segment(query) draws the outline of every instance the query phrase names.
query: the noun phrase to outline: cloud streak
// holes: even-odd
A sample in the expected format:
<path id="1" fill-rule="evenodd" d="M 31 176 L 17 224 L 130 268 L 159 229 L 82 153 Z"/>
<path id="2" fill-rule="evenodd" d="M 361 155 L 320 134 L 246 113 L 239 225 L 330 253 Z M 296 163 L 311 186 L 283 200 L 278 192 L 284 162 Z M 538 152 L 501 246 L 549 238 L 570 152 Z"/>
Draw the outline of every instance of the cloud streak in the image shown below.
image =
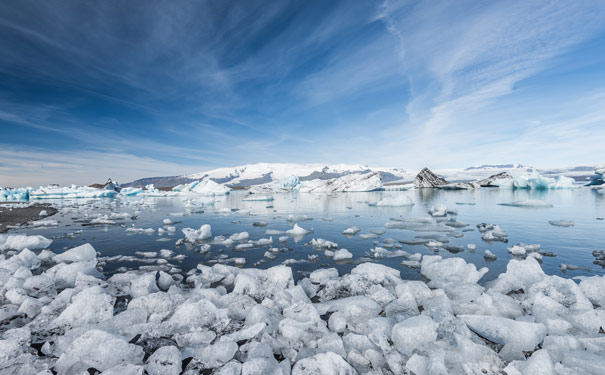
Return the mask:
<path id="1" fill-rule="evenodd" d="M 153 175 L 255 162 L 341 162 L 416 168 L 426 165 L 436 168 L 463 167 L 470 164 L 519 162 L 540 167 L 548 163 L 584 164 L 593 162 L 599 141 L 586 132 L 601 135 L 603 126 L 602 94 L 603 52 L 605 4 L 562 0 L 553 2 L 513 1 L 433 1 L 307 2 L 175 2 L 169 1 L 112 3 L 98 2 L 86 7 L 77 1 L 45 3 L 27 1 L 0 4 L 0 80 L 0 128 L 3 132 L 2 181 L 28 182 L 23 168 L 51 159 L 40 176 L 69 183 L 69 170 L 98 169 L 100 160 L 109 164 L 102 172 L 128 180 L 140 176 L 139 169 Z"/>

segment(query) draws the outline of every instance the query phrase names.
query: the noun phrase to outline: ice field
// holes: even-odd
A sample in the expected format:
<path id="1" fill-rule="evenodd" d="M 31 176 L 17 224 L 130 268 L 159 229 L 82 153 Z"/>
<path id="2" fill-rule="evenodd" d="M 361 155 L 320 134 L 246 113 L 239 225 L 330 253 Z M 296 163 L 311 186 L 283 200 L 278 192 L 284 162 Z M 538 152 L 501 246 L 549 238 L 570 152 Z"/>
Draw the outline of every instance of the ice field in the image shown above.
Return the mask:
<path id="1" fill-rule="evenodd" d="M 485 188 L 472 190 L 419 189 L 407 191 L 308 193 L 299 192 L 254 194 L 235 190 L 226 195 L 124 196 L 101 198 L 36 200 L 53 203 L 60 212 L 0 235 L 0 335 L 0 373 L 50 373 L 157 374 L 201 373 L 266 374 L 364 373 L 381 374 L 506 374 L 558 374 L 599 373 L 605 365 L 605 280 L 603 267 L 605 236 L 605 196 L 597 189 L 518 190 Z"/>

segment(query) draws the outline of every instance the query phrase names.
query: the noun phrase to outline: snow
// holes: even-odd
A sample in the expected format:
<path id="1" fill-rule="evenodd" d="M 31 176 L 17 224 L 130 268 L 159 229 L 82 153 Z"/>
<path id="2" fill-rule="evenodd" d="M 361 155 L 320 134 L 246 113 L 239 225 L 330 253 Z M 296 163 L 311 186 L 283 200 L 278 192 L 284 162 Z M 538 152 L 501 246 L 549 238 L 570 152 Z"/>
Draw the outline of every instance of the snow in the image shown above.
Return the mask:
<path id="1" fill-rule="evenodd" d="M 321 180 L 317 179 L 308 181 L 304 181 L 299 184 L 298 192 L 307 193 L 322 193 L 345 192 L 364 192 L 380 190 L 383 186 L 381 176 L 379 173 L 373 173 L 355 174 L 350 174 L 337 178 L 325 180 Z"/>
<path id="2" fill-rule="evenodd" d="M 400 178 L 412 178 L 411 174 L 404 170 L 399 168 L 389 168 L 373 167 L 365 165 L 354 165 L 340 164 L 336 165 L 314 164 L 274 163 L 259 163 L 225 168 L 221 168 L 185 176 L 194 179 L 213 179 L 224 181 L 231 185 L 245 184 L 251 180 L 258 180 L 266 176 L 271 179 L 272 183 L 278 182 L 284 186 L 293 185 L 294 177 L 301 178 L 306 177 L 306 181 L 313 175 L 323 175 L 327 176 L 340 175 L 351 175 L 375 172 L 388 173 Z"/>

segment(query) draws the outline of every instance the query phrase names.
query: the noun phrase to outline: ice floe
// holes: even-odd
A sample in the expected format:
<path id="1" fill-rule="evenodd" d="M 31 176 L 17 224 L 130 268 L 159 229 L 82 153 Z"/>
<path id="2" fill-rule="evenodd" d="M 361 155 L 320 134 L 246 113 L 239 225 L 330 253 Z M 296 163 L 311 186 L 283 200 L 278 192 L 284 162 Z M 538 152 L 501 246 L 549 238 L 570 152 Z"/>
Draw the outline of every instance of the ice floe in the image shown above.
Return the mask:
<path id="1" fill-rule="evenodd" d="M 545 207 L 543 208 L 554 207 L 551 203 L 540 200 L 525 200 L 521 201 L 515 201 L 507 203 L 501 203 L 499 204 L 505 206 L 518 207 Z"/>
<path id="2" fill-rule="evenodd" d="M 407 206 L 411 206 L 415 204 L 409 196 L 402 194 L 398 194 L 400 195 L 388 196 L 383 198 L 374 204 L 369 204 L 378 207 L 392 207 Z"/>

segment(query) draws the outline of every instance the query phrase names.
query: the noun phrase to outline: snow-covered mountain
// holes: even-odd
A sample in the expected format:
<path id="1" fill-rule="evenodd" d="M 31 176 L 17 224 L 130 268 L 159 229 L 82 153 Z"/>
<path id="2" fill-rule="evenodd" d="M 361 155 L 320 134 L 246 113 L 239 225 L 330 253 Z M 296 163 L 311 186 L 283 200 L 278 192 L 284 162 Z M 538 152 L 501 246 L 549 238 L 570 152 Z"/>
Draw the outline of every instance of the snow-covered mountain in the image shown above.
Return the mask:
<path id="1" fill-rule="evenodd" d="M 410 170 L 402 168 L 393 168 L 373 167 L 357 164 L 338 164 L 334 165 L 320 164 L 269 163 L 258 163 L 232 167 L 220 168 L 189 175 L 164 177 L 153 177 L 141 179 L 124 185 L 142 187 L 152 183 L 157 187 L 171 187 L 204 179 L 211 180 L 232 187 L 247 187 L 281 181 L 294 175 L 301 181 L 308 181 L 316 179 L 326 180 L 353 174 L 363 174 L 371 172 L 376 172 L 380 174 L 382 181 L 385 185 L 413 182 L 419 170 Z M 589 176 L 594 175 L 594 166 L 580 166 L 552 169 L 537 169 L 530 166 L 515 164 L 502 164 L 498 165 L 481 165 L 462 168 L 433 170 L 438 177 L 443 177 L 449 182 L 466 182 L 484 179 L 497 174 L 505 172 L 515 175 L 536 171 L 545 176 L 549 177 L 568 176 L 580 181 L 589 180 Z"/>
<path id="2" fill-rule="evenodd" d="M 280 181 L 291 176 L 296 176 L 301 181 L 307 181 L 317 179 L 330 179 L 352 174 L 362 174 L 370 172 L 376 172 L 380 174 L 383 182 L 395 181 L 407 178 L 413 178 L 414 175 L 404 169 L 398 168 L 385 168 L 371 167 L 364 165 L 357 165 L 339 164 L 335 165 L 315 164 L 273 163 L 259 163 L 227 168 L 221 168 L 195 174 L 183 176 L 183 177 L 196 180 L 203 179 L 210 179 L 218 183 L 224 184 L 235 187 L 240 186 L 249 186 Z"/>

